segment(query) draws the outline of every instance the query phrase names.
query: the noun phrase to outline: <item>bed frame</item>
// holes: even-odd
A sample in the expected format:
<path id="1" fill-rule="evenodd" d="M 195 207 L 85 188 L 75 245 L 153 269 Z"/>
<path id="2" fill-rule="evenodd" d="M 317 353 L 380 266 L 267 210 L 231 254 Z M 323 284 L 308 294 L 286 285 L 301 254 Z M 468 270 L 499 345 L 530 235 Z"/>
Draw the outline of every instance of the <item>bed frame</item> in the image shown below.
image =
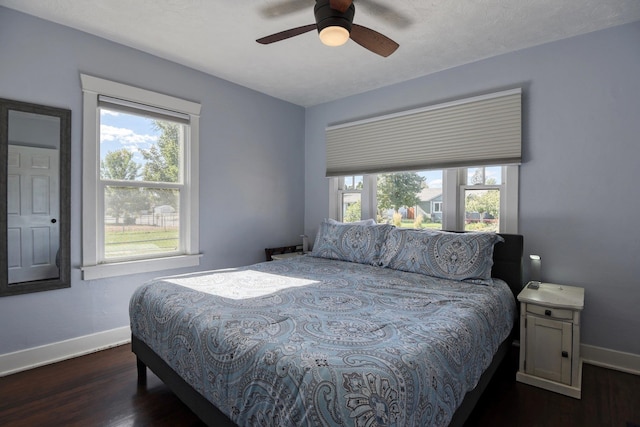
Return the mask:
<path id="1" fill-rule="evenodd" d="M 143 342 L 132 334 L 132 351 L 136 354 L 137 364 L 138 386 L 145 386 L 147 379 L 147 368 L 151 369 L 173 392 L 183 402 L 208 426 L 223 427 L 238 427 L 232 421 L 186 382 L 150 348 Z M 510 286 L 515 298 L 522 288 L 523 235 L 501 234 L 505 241 L 495 245 L 493 259 L 492 276 L 503 280 Z M 476 387 L 467 393 L 461 405 L 455 413 L 449 426 L 461 427 L 470 415 L 479 399 L 510 348 L 519 328 L 516 323 L 511 334 L 499 347 L 490 365 L 481 377 Z"/>

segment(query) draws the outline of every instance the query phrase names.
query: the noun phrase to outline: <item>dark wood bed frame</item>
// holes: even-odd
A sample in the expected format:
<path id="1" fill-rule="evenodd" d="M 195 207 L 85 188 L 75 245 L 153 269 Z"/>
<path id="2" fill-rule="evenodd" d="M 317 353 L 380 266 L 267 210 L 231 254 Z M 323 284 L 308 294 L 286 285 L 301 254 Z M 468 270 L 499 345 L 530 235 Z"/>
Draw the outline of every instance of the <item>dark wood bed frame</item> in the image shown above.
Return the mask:
<path id="1" fill-rule="evenodd" d="M 238 427 L 228 417 L 221 412 L 210 402 L 188 384 L 152 350 L 143 342 L 132 334 L 132 351 L 136 354 L 137 364 L 138 386 L 146 386 L 147 374 L 147 368 L 152 370 L 207 426 L 223 427 Z M 510 234 L 500 234 L 506 241 L 496 244 L 494 248 L 494 264 L 492 268 L 492 276 L 499 278 L 508 283 L 515 297 L 522 289 L 523 236 Z M 455 413 L 449 426 L 462 426 L 470 415 L 486 387 L 507 353 L 519 328 L 517 324 L 513 328 L 511 335 L 501 344 L 490 365 L 481 377 L 477 386 L 466 394 L 462 404 Z"/>

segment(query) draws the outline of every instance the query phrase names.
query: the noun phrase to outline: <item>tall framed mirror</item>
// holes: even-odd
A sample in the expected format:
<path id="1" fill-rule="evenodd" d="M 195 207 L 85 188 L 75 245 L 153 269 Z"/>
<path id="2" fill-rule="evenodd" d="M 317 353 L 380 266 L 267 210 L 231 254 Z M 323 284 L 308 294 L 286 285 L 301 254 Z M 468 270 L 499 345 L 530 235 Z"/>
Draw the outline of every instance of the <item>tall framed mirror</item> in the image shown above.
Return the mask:
<path id="1" fill-rule="evenodd" d="M 0 297 L 70 287 L 70 152 L 71 110 L 64 109 L 0 98 L 0 249 Z"/>

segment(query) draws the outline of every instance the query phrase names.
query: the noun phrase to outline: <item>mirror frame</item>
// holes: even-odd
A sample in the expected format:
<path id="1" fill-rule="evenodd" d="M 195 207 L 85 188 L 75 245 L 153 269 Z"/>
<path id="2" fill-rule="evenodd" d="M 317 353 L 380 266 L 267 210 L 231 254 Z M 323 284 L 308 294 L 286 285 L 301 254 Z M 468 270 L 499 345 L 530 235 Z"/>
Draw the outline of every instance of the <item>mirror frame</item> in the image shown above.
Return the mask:
<path id="1" fill-rule="evenodd" d="M 71 138 L 71 110 L 18 101 L 0 98 L 0 248 L 4 248 L 0 253 L 0 297 L 65 288 L 69 288 L 71 284 L 70 275 L 70 204 Z M 9 114 L 10 110 L 57 117 L 60 119 L 59 172 L 60 209 L 59 228 L 59 264 L 60 273 L 58 278 L 8 284 L 7 231 L 7 191 Z"/>

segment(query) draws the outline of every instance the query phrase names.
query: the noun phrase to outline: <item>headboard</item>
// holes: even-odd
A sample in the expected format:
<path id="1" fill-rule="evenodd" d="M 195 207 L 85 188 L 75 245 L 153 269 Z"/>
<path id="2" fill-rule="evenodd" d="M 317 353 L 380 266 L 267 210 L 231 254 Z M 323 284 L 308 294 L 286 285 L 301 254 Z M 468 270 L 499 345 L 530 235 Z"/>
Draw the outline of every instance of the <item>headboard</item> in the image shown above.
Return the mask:
<path id="1" fill-rule="evenodd" d="M 515 297 L 519 294 L 523 286 L 523 235 L 497 233 L 504 238 L 504 242 L 499 242 L 494 246 L 492 276 L 504 280 L 510 287 Z"/>

